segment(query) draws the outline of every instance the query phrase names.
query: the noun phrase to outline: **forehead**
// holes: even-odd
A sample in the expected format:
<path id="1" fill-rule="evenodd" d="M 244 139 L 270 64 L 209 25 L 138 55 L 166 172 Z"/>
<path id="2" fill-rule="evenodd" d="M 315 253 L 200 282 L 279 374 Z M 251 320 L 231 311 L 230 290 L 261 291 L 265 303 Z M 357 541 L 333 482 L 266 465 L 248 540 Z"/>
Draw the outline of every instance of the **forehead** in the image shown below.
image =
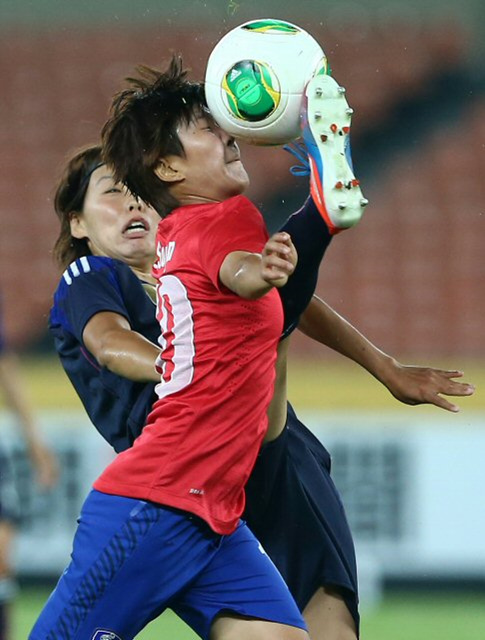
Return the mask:
<path id="1" fill-rule="evenodd" d="M 90 182 L 90 187 L 94 187 L 101 186 L 109 181 L 113 182 L 114 178 L 113 173 L 107 165 L 103 165 L 94 170 L 91 175 Z"/>

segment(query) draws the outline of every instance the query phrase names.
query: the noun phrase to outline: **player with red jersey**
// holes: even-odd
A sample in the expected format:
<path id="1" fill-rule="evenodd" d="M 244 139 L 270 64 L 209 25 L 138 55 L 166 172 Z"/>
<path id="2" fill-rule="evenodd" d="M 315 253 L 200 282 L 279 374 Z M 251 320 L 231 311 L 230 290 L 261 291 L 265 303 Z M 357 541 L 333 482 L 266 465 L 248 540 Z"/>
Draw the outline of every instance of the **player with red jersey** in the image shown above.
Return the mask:
<path id="1" fill-rule="evenodd" d="M 99 478 L 84 504 L 74 542 L 72 560 L 29 636 L 31 640 L 101 638 L 108 634 L 114 639 L 131 639 L 151 620 L 169 606 L 203 638 L 303 640 L 308 637 L 303 619 L 284 581 L 249 529 L 239 518 L 245 505 L 243 488 L 255 460 L 267 425 L 266 413 L 273 390 L 276 347 L 283 325 L 281 302 L 273 287 L 285 285 L 296 264 L 296 254 L 288 234 L 280 233 L 269 239 L 259 212 L 240 194 L 249 183 L 234 140 L 218 128 L 206 112 L 201 87 L 187 82 L 179 60 L 173 60 L 166 74 L 147 70 L 134 89 L 121 93 L 104 133 L 125 160 L 132 180 L 139 180 L 135 193 L 153 204 L 161 217 L 157 248 L 157 301 L 162 330 L 161 382 L 157 390 L 160 399 L 133 447 L 121 453 Z M 147 167 L 147 133 L 155 150 Z M 247 324 L 247 335 L 240 334 Z"/>
<path id="2" fill-rule="evenodd" d="M 227 255 L 241 248 L 254 254 L 260 253 L 267 234 L 261 214 L 247 198 L 240 195 L 216 204 L 196 204 L 176 209 L 159 226 L 154 274 L 157 280 L 157 316 L 162 329 L 160 341 L 162 349 L 157 365 L 162 380 L 155 389 L 159 399 L 155 404 L 144 429 L 131 450 L 121 453 L 94 485 L 99 491 L 147 499 L 194 513 L 206 521 L 216 533 L 229 534 L 233 532 L 244 509 L 244 489 L 267 428 L 266 409 L 272 397 L 276 346 L 284 325 L 280 299 L 275 289 L 249 303 L 221 283 L 219 273 Z"/>

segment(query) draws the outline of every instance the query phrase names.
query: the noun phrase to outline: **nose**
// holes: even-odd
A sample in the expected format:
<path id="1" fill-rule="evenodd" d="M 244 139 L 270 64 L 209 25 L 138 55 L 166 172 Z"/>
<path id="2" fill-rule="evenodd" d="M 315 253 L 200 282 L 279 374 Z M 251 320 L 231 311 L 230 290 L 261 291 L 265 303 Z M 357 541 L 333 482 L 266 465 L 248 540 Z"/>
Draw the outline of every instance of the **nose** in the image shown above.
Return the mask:
<path id="1" fill-rule="evenodd" d="M 132 196 L 130 199 L 128 206 L 128 210 L 131 212 L 137 211 L 141 212 L 145 209 L 145 205 L 143 201 Z"/>
<path id="2" fill-rule="evenodd" d="M 221 140 L 224 144 L 224 145 L 231 146 L 235 143 L 235 138 L 220 127 L 220 126 L 216 125 L 218 134 Z"/>

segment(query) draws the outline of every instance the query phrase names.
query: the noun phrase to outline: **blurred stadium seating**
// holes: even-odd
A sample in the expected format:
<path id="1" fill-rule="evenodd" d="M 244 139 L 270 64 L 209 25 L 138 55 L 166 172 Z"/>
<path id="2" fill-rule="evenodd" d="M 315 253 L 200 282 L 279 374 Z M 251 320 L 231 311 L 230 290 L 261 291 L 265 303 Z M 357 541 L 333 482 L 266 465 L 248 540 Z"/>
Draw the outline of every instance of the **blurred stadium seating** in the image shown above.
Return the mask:
<path id="1" fill-rule="evenodd" d="M 394 148 L 365 184 L 371 203 L 362 225 L 336 239 L 321 277 L 320 292 L 389 350 L 412 353 L 485 355 L 485 340 L 481 326 L 485 308 L 483 299 L 484 269 L 480 246 L 485 218 L 483 173 L 485 97 L 475 96 L 458 122 L 444 122 L 410 149 Z M 0 282 L 9 338 L 20 347 L 32 344 L 44 334 L 51 295 L 59 276 L 49 253 L 58 231 L 51 205 L 55 181 L 65 157 L 76 147 L 96 140 L 112 94 L 121 86 L 120 81 L 138 63 L 159 65 L 168 50 L 180 51 L 197 79 L 202 76 L 207 56 L 221 33 L 213 29 L 204 30 L 135 26 L 129 30 L 125 27 L 109 31 L 85 27 L 49 29 L 15 28 L 4 29 L 0 41 L 0 72 L 3 90 L 0 105 L 0 218 L 3 232 L 0 237 Z M 392 17 L 378 22 L 337 24 L 331 28 L 307 26 L 323 44 L 337 78 L 345 84 L 356 112 L 353 141 L 361 162 L 373 156 L 366 132 L 377 129 L 401 103 L 425 97 L 434 81 L 453 70 L 467 70 L 470 38 L 467 28 L 457 20 L 414 22 Z M 277 150 L 245 148 L 246 161 L 253 178 L 250 196 L 257 202 L 270 208 L 293 182 L 287 172 L 291 159 Z M 260 172 L 259 166 L 271 166 L 271 174 Z"/>

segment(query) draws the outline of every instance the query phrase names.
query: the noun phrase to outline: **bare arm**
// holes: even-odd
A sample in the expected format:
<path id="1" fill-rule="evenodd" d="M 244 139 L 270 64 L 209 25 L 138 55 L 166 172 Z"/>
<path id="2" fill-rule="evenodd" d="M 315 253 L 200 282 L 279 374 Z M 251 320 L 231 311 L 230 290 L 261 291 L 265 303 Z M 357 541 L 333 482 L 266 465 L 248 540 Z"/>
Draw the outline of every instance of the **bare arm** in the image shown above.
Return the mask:
<path id="1" fill-rule="evenodd" d="M 297 260 L 297 256 L 289 235 L 281 232 L 272 236 L 266 244 L 261 255 L 242 251 L 235 251 L 227 255 L 222 264 L 219 273 L 220 280 L 226 287 L 241 297 L 248 299 L 258 299 L 267 293 L 271 288 L 284 286 L 295 267 Z"/>
<path id="2" fill-rule="evenodd" d="M 83 341 L 87 348 L 100 364 L 119 376 L 138 382 L 160 382 L 160 376 L 155 369 L 155 361 L 161 349 L 140 334 L 132 330 L 128 321 L 125 317 L 113 312 L 101 312 L 94 315 L 85 326 L 83 333 Z"/>
<path id="3" fill-rule="evenodd" d="M 54 485 L 57 480 L 58 470 L 56 459 L 49 449 L 43 444 L 39 435 L 37 425 L 30 402 L 25 389 L 25 384 L 21 377 L 18 359 L 15 354 L 7 352 L 0 355 L 0 386 L 3 390 L 6 404 L 16 417 L 30 458 L 36 472 L 37 478 L 40 484 L 47 487 Z"/>
<path id="4" fill-rule="evenodd" d="M 446 370 L 402 364 L 379 349 L 348 322 L 328 305 L 315 295 L 302 316 L 299 327 L 304 334 L 349 358 L 367 370 L 386 387 L 395 398 L 404 403 L 412 405 L 423 404 L 431 404 L 449 411 L 458 412 L 460 407 L 439 395 L 458 396 L 468 396 L 474 393 L 473 385 L 456 381 L 463 373 L 457 370 Z"/>

